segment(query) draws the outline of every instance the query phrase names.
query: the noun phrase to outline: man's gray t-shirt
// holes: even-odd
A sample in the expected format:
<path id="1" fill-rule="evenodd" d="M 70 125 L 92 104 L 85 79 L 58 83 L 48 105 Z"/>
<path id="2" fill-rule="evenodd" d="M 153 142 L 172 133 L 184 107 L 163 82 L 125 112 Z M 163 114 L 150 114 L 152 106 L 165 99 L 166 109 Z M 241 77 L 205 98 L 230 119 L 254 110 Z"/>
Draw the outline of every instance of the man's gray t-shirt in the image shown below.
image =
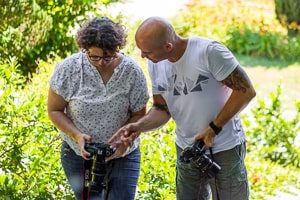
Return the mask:
<path id="1" fill-rule="evenodd" d="M 77 53 L 59 63 L 56 67 L 53 75 L 50 81 L 50 86 L 53 91 L 64 98 L 68 104 L 65 111 L 66 114 L 80 131 L 91 136 L 93 142 L 105 142 L 120 128 L 127 122 L 130 117 L 130 112 L 136 112 L 141 110 L 146 104 L 149 99 L 146 82 L 143 72 L 136 62 L 124 54 L 121 63 L 116 67 L 112 76 L 108 82 L 104 84 L 100 75 L 96 68 L 90 63 L 85 53 Z M 80 155 L 79 147 L 77 143 L 65 133 L 60 130 L 60 135 L 77 154 Z"/>
<path id="2" fill-rule="evenodd" d="M 176 123 L 176 144 L 183 149 L 193 144 L 195 135 L 208 127 L 208 125 L 217 115 L 221 110 L 231 94 L 232 90 L 220 82 L 226 78 L 239 64 L 231 52 L 225 47 L 219 43 L 214 41 L 198 37 L 189 38 L 187 47 L 182 57 L 175 63 L 165 60 L 155 63 L 149 61 L 148 66 L 150 76 L 152 80 L 152 94 L 161 94 L 166 101 L 171 115 Z M 213 148 L 214 153 L 230 149 L 244 141 L 244 134 L 239 117 L 235 116 L 224 126 L 222 131 L 215 138 Z"/>

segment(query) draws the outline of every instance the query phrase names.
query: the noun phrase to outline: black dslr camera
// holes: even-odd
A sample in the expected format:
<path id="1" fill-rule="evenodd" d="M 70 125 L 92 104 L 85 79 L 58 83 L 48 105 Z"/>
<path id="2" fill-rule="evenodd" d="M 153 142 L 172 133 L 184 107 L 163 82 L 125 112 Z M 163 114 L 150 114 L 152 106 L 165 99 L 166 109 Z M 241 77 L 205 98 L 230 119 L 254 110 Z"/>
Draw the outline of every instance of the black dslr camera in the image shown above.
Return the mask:
<path id="1" fill-rule="evenodd" d="M 214 177 L 221 169 L 221 167 L 209 157 L 205 154 L 204 142 L 202 141 L 196 141 L 192 147 L 188 147 L 184 149 L 181 153 L 180 157 L 180 161 L 184 163 L 190 163 L 191 161 L 197 165 L 204 174 L 205 174 L 210 178 Z"/>
<path id="2" fill-rule="evenodd" d="M 110 148 L 111 147 L 107 144 L 101 143 L 86 143 L 84 147 L 86 151 L 90 153 L 91 163 L 87 160 L 88 166 L 85 166 L 86 170 L 85 171 L 85 186 L 89 188 L 89 192 L 96 192 L 94 193 L 101 192 L 105 187 L 104 178 L 106 174 L 106 167 L 105 158 L 110 156 L 114 153 L 114 149 Z"/>

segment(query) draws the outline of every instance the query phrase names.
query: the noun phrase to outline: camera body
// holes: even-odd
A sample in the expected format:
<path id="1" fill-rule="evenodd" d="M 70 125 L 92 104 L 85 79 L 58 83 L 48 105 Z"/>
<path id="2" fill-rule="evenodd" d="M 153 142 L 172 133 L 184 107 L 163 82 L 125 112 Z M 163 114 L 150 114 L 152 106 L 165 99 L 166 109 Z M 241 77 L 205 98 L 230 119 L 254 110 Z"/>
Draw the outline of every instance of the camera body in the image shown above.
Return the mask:
<path id="1" fill-rule="evenodd" d="M 91 157 L 95 156 L 93 155 L 102 156 L 108 157 L 110 156 L 114 153 L 114 149 L 109 147 L 111 146 L 110 145 L 103 143 L 86 143 L 84 149 L 85 147 L 85 150 L 91 154 Z"/>
<path id="2" fill-rule="evenodd" d="M 107 144 L 103 143 L 86 143 L 84 147 L 86 151 L 90 153 L 91 154 L 90 158 L 92 159 L 91 169 L 87 172 L 88 176 L 86 173 L 87 179 L 86 177 L 88 187 L 90 192 L 101 192 L 104 187 L 105 187 L 104 178 L 106 174 L 106 167 L 105 158 L 110 156 L 114 153 L 114 149 L 110 148 L 111 147 Z"/>
<path id="3" fill-rule="evenodd" d="M 206 174 L 209 177 L 207 178 L 211 178 L 215 176 L 221 169 L 221 167 L 208 156 L 205 153 L 206 149 L 204 147 L 205 143 L 202 141 L 196 141 L 193 145 L 192 147 L 188 147 L 184 149 L 181 153 L 179 160 L 184 163 L 188 163 L 192 162 L 198 166 L 202 173 Z"/>

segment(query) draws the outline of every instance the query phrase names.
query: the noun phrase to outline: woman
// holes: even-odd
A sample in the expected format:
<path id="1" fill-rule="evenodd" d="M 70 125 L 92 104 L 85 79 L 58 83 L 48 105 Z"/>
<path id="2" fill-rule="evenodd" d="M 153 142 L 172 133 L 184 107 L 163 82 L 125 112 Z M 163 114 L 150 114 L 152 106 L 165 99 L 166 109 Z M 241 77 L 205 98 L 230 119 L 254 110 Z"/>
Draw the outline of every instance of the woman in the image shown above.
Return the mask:
<path id="1" fill-rule="evenodd" d="M 136 121 L 144 115 L 146 111 L 146 105 L 148 98 L 147 88 L 145 78 L 137 63 L 127 56 L 119 52 L 125 44 L 126 40 L 126 35 L 123 26 L 114 22 L 106 17 L 96 17 L 84 25 L 78 32 L 76 38 L 77 44 L 82 51 L 71 56 L 65 59 L 56 66 L 54 73 L 50 81 L 50 86 L 48 100 L 48 113 L 50 118 L 53 123 L 60 131 L 60 135 L 62 139 L 61 160 L 63 168 L 73 191 L 74 191 L 76 199 L 82 199 L 84 194 L 84 182 L 83 178 L 84 164 L 84 160 L 88 160 L 90 154 L 85 150 L 84 145 L 91 142 L 100 143 L 106 143 L 109 138 L 121 127 L 127 123 Z M 140 167 L 140 152 L 137 142 L 122 157 L 108 161 L 107 188 L 99 196 L 89 197 L 100 199 L 122 199 L 127 200 L 134 199 L 135 191 L 138 179 Z M 118 151 L 120 155 L 124 153 L 121 147 Z"/>

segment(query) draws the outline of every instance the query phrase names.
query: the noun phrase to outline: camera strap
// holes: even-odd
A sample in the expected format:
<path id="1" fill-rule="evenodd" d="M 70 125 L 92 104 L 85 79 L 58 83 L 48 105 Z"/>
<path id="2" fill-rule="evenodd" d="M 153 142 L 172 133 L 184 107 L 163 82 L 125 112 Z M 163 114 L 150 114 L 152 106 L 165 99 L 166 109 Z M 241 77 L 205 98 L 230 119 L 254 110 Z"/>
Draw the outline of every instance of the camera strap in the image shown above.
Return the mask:
<path id="1" fill-rule="evenodd" d="M 84 200 L 88 200 L 89 198 L 89 181 L 91 177 L 92 160 L 84 160 L 84 172 L 83 176 L 84 180 L 84 185 L 82 195 L 82 199 Z"/>
<path id="2" fill-rule="evenodd" d="M 214 177 L 216 190 L 217 200 L 220 200 L 218 189 L 216 177 Z M 213 161 L 215 161 L 213 154 L 212 147 L 209 148 L 209 149 L 212 160 Z"/>
<path id="3" fill-rule="evenodd" d="M 214 158 L 213 154 L 212 147 L 209 147 L 209 150 L 212 160 L 215 161 Z"/>

